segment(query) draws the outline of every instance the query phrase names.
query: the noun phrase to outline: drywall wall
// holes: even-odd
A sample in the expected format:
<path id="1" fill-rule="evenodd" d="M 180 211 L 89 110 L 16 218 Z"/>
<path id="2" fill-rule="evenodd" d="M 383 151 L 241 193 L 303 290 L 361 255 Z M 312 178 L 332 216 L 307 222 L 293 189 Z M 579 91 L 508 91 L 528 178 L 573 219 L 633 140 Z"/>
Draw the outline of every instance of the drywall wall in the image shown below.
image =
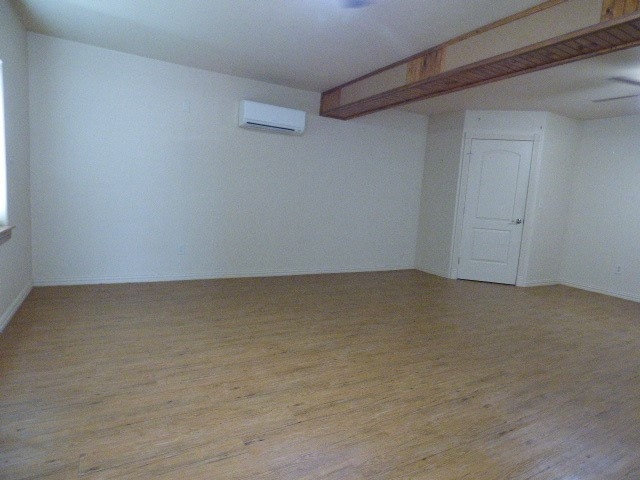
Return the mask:
<path id="1" fill-rule="evenodd" d="M 0 0 L 0 59 L 3 63 L 6 145 L 7 163 L 8 219 L 10 225 L 15 226 L 11 238 L 0 246 L 0 330 L 3 329 L 31 289 L 31 251 L 29 157 L 28 81 L 27 54 L 27 35 L 21 24 L 17 15 L 8 1 Z"/>
<path id="2" fill-rule="evenodd" d="M 532 138 L 535 142 L 532 164 L 526 219 L 518 278 L 518 285 L 557 283 L 560 278 L 563 233 L 568 209 L 568 183 L 570 179 L 570 158 L 575 140 L 577 125 L 574 121 L 546 112 L 469 111 L 430 116 L 424 175 L 416 260 L 419 269 L 441 276 L 456 278 L 456 265 L 449 262 L 458 255 L 455 233 L 460 234 L 462 217 L 461 213 L 462 201 L 456 206 L 460 189 L 461 164 L 464 142 L 472 138 Z"/>
<path id="3" fill-rule="evenodd" d="M 533 204 L 527 219 L 531 226 L 532 233 L 529 254 L 527 258 L 526 277 L 521 284 L 530 286 L 555 284 L 561 281 L 561 268 L 567 220 L 569 213 L 571 180 L 574 172 L 573 161 L 577 144 L 578 122 L 568 118 L 551 113 L 547 113 L 539 163 L 531 174 L 537 176 L 535 183 L 537 191 L 531 192 Z"/>
<path id="4" fill-rule="evenodd" d="M 425 164 L 422 187 L 420 218 L 416 255 L 416 267 L 423 271 L 448 278 L 452 251 L 452 238 L 453 234 L 458 180 L 463 139 L 465 115 L 463 111 L 449 114 L 432 115 L 429 119 Z"/>
<path id="5" fill-rule="evenodd" d="M 580 288 L 640 301 L 640 251 L 637 246 L 640 235 L 640 217 L 635 213 L 640 202 L 640 162 L 637 155 L 640 150 L 640 115 L 580 122 L 551 113 L 539 112 L 511 112 L 469 111 L 464 114 L 464 137 L 535 135 L 537 148 L 533 158 L 518 285 L 537 285 L 561 283 Z M 456 255 L 455 244 L 451 245 L 450 236 L 455 214 L 450 206 L 454 200 L 460 162 L 461 124 L 460 114 L 435 115 L 430 118 L 421 207 L 421 221 L 418 235 L 417 268 L 442 276 L 448 276 L 448 259 Z"/>
<path id="6" fill-rule="evenodd" d="M 203 71 L 29 33 L 30 92 L 34 277 L 36 284 L 60 284 L 134 281 L 413 268 L 425 145 L 426 117 L 403 112 L 382 113 L 360 121 L 345 122 L 318 117 L 319 94 Z M 299 138 L 237 128 L 237 107 L 244 98 L 308 111 L 307 132 Z"/>
<path id="7" fill-rule="evenodd" d="M 465 133 L 472 134 L 487 134 L 516 135 L 523 134 L 527 135 L 542 134 L 544 130 L 547 116 L 546 112 L 528 111 L 484 111 L 470 110 L 465 112 L 465 122 L 464 127 Z"/>
<path id="8" fill-rule="evenodd" d="M 577 153 L 574 160 L 571 206 L 566 235 L 562 276 L 563 283 L 581 288 L 640 301 L 640 216 L 637 211 L 640 204 L 640 135 L 640 115 L 580 122 Z"/>

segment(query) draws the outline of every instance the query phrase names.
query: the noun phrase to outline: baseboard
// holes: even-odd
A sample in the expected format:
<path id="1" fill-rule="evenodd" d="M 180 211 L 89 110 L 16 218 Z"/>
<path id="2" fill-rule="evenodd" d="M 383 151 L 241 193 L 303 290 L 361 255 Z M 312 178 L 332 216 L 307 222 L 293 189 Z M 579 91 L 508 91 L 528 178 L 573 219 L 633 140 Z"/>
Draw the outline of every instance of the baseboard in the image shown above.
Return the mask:
<path id="1" fill-rule="evenodd" d="M 572 282 L 564 281 L 559 282 L 565 286 L 588 291 L 605 295 L 615 297 L 640 303 L 640 295 L 636 295 L 627 293 L 616 292 L 587 285 Z"/>
<path id="2" fill-rule="evenodd" d="M 327 269 L 291 270 L 274 271 L 270 270 L 264 271 L 236 272 L 221 272 L 167 275 L 129 276 L 97 277 L 48 278 L 35 279 L 34 286 L 39 287 L 108 284 L 141 283 L 200 280 L 232 278 L 247 278 L 326 274 L 388 271 L 409 270 L 415 269 L 413 265 L 387 265 L 385 266 L 358 267 Z"/>
<path id="3" fill-rule="evenodd" d="M 87 277 L 69 278 L 37 279 L 32 286 L 59 286 L 105 284 L 130 283 L 142 283 L 235 278 L 270 277 L 304 275 L 342 273 L 374 272 L 379 271 L 417 270 L 430 274 L 446 278 L 441 272 L 433 272 L 407 265 L 391 266 L 361 267 L 320 270 L 255 271 L 251 272 L 217 272 L 205 274 L 169 275 L 135 276 L 107 277 Z M 536 287 L 558 285 L 558 284 L 578 289 L 615 297 L 640 303 L 640 295 L 616 292 L 570 281 L 541 280 L 519 284 L 520 287 Z M 20 294 L 0 318 L 0 332 L 4 329 L 30 292 L 32 287 L 28 285 Z"/>
<path id="4" fill-rule="evenodd" d="M 415 267 L 413 268 L 421 272 L 436 276 L 443 278 L 450 279 L 449 272 L 435 271 L 437 270 L 432 269 L 428 269 L 421 267 Z"/>
<path id="5" fill-rule="evenodd" d="M 556 280 L 536 280 L 538 281 L 533 281 L 525 282 L 517 284 L 517 286 L 522 287 L 536 287 L 551 286 L 560 284 L 562 282 L 560 282 Z"/>
<path id="6" fill-rule="evenodd" d="M 29 294 L 32 288 L 32 285 L 27 285 L 20 293 L 16 299 L 12 302 L 8 309 L 4 312 L 0 318 L 0 331 L 1 333 L 8 324 L 17 311 Z"/>

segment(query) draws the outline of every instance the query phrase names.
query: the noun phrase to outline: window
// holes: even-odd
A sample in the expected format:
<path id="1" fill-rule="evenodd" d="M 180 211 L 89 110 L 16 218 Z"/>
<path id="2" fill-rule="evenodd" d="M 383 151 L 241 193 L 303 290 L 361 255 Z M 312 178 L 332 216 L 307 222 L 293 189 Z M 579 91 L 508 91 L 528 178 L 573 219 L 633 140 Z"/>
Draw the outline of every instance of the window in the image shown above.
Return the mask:
<path id="1" fill-rule="evenodd" d="M 2 61 L 0 59 L 0 228 L 7 225 L 8 218 L 7 205 L 7 167 L 5 141 L 5 126 L 4 103 L 4 98 Z"/>

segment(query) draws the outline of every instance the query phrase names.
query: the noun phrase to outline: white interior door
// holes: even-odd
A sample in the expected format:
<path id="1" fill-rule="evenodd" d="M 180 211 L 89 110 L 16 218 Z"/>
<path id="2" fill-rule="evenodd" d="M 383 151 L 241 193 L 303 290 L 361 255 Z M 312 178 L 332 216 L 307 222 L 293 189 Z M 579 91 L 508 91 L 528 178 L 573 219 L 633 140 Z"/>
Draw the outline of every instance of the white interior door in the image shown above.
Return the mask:
<path id="1" fill-rule="evenodd" d="M 533 141 L 493 140 L 474 139 L 471 143 L 471 151 L 463 220 L 458 271 L 458 278 L 508 284 L 515 284 L 517 275 L 533 147 Z"/>

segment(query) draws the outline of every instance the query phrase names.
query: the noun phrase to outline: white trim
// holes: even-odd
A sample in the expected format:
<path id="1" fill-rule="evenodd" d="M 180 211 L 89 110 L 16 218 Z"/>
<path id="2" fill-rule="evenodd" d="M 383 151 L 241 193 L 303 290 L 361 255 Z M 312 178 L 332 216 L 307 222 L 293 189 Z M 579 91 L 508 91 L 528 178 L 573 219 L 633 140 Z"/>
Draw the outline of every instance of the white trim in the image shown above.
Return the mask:
<path id="1" fill-rule="evenodd" d="M 537 130 L 525 132 L 500 132 L 489 130 L 478 130 L 472 129 L 470 130 L 465 130 L 464 135 L 464 139 L 489 140 L 525 141 L 534 141 L 539 132 Z"/>
<path id="2" fill-rule="evenodd" d="M 34 286 L 40 287 L 51 286 L 92 285 L 99 284 L 144 283 L 177 281 L 204 280 L 234 278 L 276 277 L 283 276 L 311 275 L 341 273 L 379 272 L 388 271 L 415 270 L 415 266 L 411 265 L 386 265 L 388 266 L 359 267 L 312 270 L 257 271 L 241 272 L 219 272 L 165 275 L 121 276 L 93 277 L 64 277 L 35 279 Z"/>
<path id="3" fill-rule="evenodd" d="M 467 138 L 466 131 L 463 135 L 463 139 L 460 154 L 457 188 L 456 193 L 456 202 L 454 212 L 454 225 L 451 240 L 450 256 L 448 278 L 453 279 L 457 279 L 458 273 L 459 241 L 461 237 L 462 222 L 463 214 L 462 210 L 466 199 L 466 192 L 468 172 L 468 166 L 469 162 L 464 160 L 468 157 L 467 152 L 470 152 L 471 139 Z"/>
<path id="4" fill-rule="evenodd" d="M 31 291 L 33 286 L 28 284 L 20 293 L 16 299 L 12 302 L 8 309 L 4 312 L 0 318 L 0 331 L 1 333 L 9 323 L 12 318 L 18 310 Z"/>
<path id="5" fill-rule="evenodd" d="M 0 225 L 0 244 L 4 243 L 10 239 L 12 231 L 15 227 L 13 226 L 6 226 Z"/>
<path id="6" fill-rule="evenodd" d="M 532 150 L 531 166 L 527 191 L 527 199 L 525 209 L 525 213 L 518 268 L 516 282 L 516 286 L 527 283 L 528 272 L 533 241 L 535 220 L 536 219 L 538 198 L 539 182 L 541 174 L 543 143 L 543 137 L 539 134 L 535 134 L 533 139 Z"/>
<path id="7" fill-rule="evenodd" d="M 537 281 L 525 282 L 517 284 L 518 287 L 537 287 L 554 286 L 559 285 L 562 283 L 560 281 L 556 280 L 541 280 Z"/>
<path id="8" fill-rule="evenodd" d="M 422 267 L 416 267 L 415 270 L 417 270 L 423 273 L 424 273 L 440 277 L 449 279 L 448 272 L 442 271 L 437 271 L 434 269 L 426 269 Z"/>
<path id="9" fill-rule="evenodd" d="M 560 284 L 569 287 L 587 291 L 604 295 L 623 299 L 640 303 L 640 295 L 636 294 L 616 292 L 587 285 L 565 281 L 561 281 Z"/>

